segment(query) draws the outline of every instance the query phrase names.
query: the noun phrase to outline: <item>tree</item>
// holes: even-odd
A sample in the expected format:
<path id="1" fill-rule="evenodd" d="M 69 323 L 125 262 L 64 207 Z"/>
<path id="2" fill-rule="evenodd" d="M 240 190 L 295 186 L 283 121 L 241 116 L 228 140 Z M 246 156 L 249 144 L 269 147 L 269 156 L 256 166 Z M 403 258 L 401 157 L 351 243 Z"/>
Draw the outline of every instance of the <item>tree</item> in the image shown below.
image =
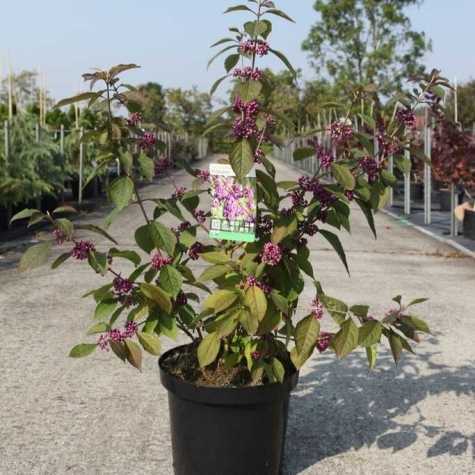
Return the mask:
<path id="1" fill-rule="evenodd" d="M 14 107 L 25 110 L 37 107 L 40 90 L 38 83 L 38 73 L 34 71 L 25 70 L 16 74 L 12 74 L 11 79 L 13 94 Z M 8 103 L 9 89 L 9 78 L 7 77 L 0 82 L 0 101 L 6 104 Z M 53 102 L 46 90 L 46 101 L 48 106 L 52 106 Z"/>
<path id="2" fill-rule="evenodd" d="M 137 88 L 138 92 L 143 96 L 143 100 L 141 104 L 141 109 L 144 121 L 145 123 L 159 124 L 163 123 L 166 109 L 165 95 L 162 87 L 160 84 L 153 82 L 147 82 L 146 84 L 142 85 Z"/>
<path id="3" fill-rule="evenodd" d="M 458 122 L 461 123 L 464 129 L 473 129 L 475 122 L 475 79 L 471 79 L 458 87 Z M 448 117 L 454 118 L 454 94 L 451 90 L 447 98 L 446 113 Z"/>
<path id="4" fill-rule="evenodd" d="M 166 102 L 167 106 L 166 121 L 175 131 L 188 133 L 194 135 L 199 135 L 204 131 L 207 121 L 212 111 L 211 96 L 207 93 L 198 92 L 198 88 L 194 87 L 190 90 L 184 90 L 180 88 L 170 89 L 166 89 Z"/>
<path id="5" fill-rule="evenodd" d="M 402 88 L 405 80 L 421 74 L 425 69 L 421 61 L 426 51 L 431 50 L 431 43 L 426 37 L 425 33 L 412 31 L 410 20 L 405 12 L 406 7 L 420 4 L 422 0 L 316 0 L 314 9 L 320 16 L 319 20 L 315 23 L 303 45 L 303 50 L 309 52 L 312 64 L 317 71 L 324 71 L 338 83 L 376 84 L 383 94 L 390 94 Z"/>

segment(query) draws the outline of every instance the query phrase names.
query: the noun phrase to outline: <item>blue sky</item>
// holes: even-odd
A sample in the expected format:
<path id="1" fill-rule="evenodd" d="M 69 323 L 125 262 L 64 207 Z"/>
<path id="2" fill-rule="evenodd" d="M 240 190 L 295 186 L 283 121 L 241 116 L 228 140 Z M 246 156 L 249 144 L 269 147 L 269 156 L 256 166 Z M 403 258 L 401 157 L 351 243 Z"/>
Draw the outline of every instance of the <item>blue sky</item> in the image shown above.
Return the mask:
<path id="1" fill-rule="evenodd" d="M 9 54 L 14 70 L 39 68 L 47 74 L 48 87 L 56 98 L 72 94 L 78 87 L 81 73 L 95 67 L 104 68 L 120 62 L 136 62 L 142 66 L 141 71 L 130 73 L 128 79 L 132 84 L 150 80 L 157 81 L 167 87 L 178 86 L 188 88 L 195 84 L 201 89 L 207 89 L 222 71 L 221 63 L 207 71 L 206 64 L 210 54 L 209 45 L 226 34 L 227 27 L 245 18 L 242 14 L 222 16 L 223 10 L 236 2 L 225 0 L 184 0 L 180 1 L 146 0 L 16 0 L 2 5 L 2 25 L 0 29 L 0 57 L 5 69 L 5 59 Z M 426 0 L 422 7 L 410 9 L 410 14 L 414 27 L 425 31 L 433 41 L 433 52 L 426 57 L 427 66 L 441 68 L 446 76 L 452 78 L 456 76 L 461 80 L 475 77 L 475 56 L 472 51 L 475 40 L 475 0 Z M 299 47 L 316 18 L 312 0 L 280 0 L 279 5 L 297 21 L 295 26 L 277 19 L 276 32 L 272 39 L 273 46 L 285 52 L 292 60 L 295 66 L 302 69 L 306 78 L 314 77 L 306 56 Z"/>

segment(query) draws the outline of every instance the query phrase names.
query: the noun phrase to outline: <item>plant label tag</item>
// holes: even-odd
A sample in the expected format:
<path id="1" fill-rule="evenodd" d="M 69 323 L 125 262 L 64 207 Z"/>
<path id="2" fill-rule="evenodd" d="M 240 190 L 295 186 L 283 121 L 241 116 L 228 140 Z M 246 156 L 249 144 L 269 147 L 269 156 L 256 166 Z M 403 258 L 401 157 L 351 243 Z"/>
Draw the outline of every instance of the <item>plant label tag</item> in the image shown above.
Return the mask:
<path id="1" fill-rule="evenodd" d="M 254 167 L 249 173 L 243 183 L 239 183 L 230 165 L 218 163 L 210 164 L 211 192 L 211 203 L 210 238 L 242 242 L 253 242 L 257 239 L 255 233 L 256 229 L 256 175 Z"/>

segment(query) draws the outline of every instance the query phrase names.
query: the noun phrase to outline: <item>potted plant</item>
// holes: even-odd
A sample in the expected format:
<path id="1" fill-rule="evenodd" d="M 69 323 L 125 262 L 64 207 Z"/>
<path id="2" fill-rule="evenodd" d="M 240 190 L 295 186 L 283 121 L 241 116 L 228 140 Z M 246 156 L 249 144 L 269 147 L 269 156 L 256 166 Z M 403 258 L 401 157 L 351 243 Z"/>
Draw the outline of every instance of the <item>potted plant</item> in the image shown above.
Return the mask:
<path id="1" fill-rule="evenodd" d="M 456 206 L 461 204 L 464 192 L 474 184 L 475 180 L 475 145 L 471 135 L 460 129 L 459 125 L 451 120 L 440 110 L 431 112 L 435 119 L 435 123 L 434 136 L 431 161 L 434 177 L 444 185 L 440 190 L 440 206 L 442 211 L 452 211 L 451 185 L 455 185 L 457 189 Z"/>
<path id="2" fill-rule="evenodd" d="M 191 342 L 160 355 L 160 377 L 169 394 L 175 474 L 277 474 L 281 468 L 290 391 L 297 385 L 299 370 L 314 352 L 334 351 L 339 359 L 360 347 L 366 351 L 370 368 L 375 367 L 379 343 L 387 340 L 396 363 L 429 328 L 426 323 L 412 314 L 412 306 L 426 299 L 418 299 L 404 305 L 399 295 L 388 312 L 378 317 L 367 305 L 348 305 L 326 293 L 311 262 L 307 238 L 314 235 L 328 242 L 347 268 L 346 256 L 336 230 L 350 230 L 350 201 L 358 204 L 367 218 L 370 227 L 375 234 L 373 212 L 384 203 L 387 189 L 396 179 L 384 169 L 387 154 L 396 155 L 396 165 L 404 166 L 403 154 L 408 145 L 404 132 L 416 104 L 425 100 L 427 92 L 445 82 L 434 73 L 422 81 L 420 93 L 408 96 L 407 103 L 391 120 L 378 123 L 385 145 L 375 154 L 374 143 L 365 132 L 357 133 L 347 118 L 333 123 L 328 131 L 339 152 L 338 158 L 328 154 L 317 174 L 294 181 L 278 181 L 272 161 L 265 153 L 269 145 L 282 143 L 275 134 L 277 118 L 273 111 L 261 108 L 260 96 L 272 93 L 256 60 L 271 53 L 294 72 L 285 56 L 269 46 L 272 16 L 291 20 L 269 0 L 258 0 L 226 11 L 246 11 L 252 16 L 242 29 L 232 28 L 233 37 L 218 41 L 216 45 L 226 44 L 225 75 L 213 88 L 230 76 L 238 83 L 232 105 L 214 113 L 208 128 L 223 127 L 230 131 L 232 150 L 227 161 L 217 166 L 232 167 L 234 184 L 182 163 L 194 178 L 192 190 L 177 188 L 172 197 L 149 200 L 154 206 L 153 213 L 146 209 L 136 180 L 153 178 L 156 136 L 139 129 L 133 113 L 128 119 L 113 116 L 111 104 L 129 105 L 128 87 L 121 82 L 120 74 L 138 66 L 130 64 L 82 76 L 99 89 L 59 102 L 59 107 L 81 99 L 96 102 L 108 110 L 108 122 L 98 131 L 98 170 L 119 158 L 122 174 L 108 187 L 108 195 L 115 207 L 108 221 L 132 203 L 143 214 L 144 222 L 133 234 L 140 251 L 121 248 L 103 227 L 76 225 L 60 216 L 64 207 L 47 214 L 31 209 L 19 213 L 14 219 L 46 220 L 52 224 L 52 237 L 28 249 L 20 261 L 20 271 L 45 263 L 53 246 L 61 245 L 65 251 L 52 263 L 54 269 L 69 259 L 84 261 L 107 280 L 105 285 L 88 293 L 95 300 L 95 320 L 87 331 L 92 341 L 74 346 L 69 356 L 82 358 L 98 350 L 108 350 L 120 359 L 141 370 L 143 350 L 157 357 L 161 354 L 161 339 L 183 333 Z M 245 222 L 249 229 L 255 228 L 254 238 L 248 231 L 246 240 L 208 240 L 208 212 L 199 203 L 209 194 L 216 201 L 224 220 L 243 214 L 256 217 Z M 101 234 L 114 244 L 107 252 L 99 251 L 92 240 L 79 240 L 74 233 L 78 228 Z M 308 278 L 316 296 L 309 309 L 300 299 Z M 320 148 L 311 147 L 295 150 L 296 160 L 320 154 Z M 320 329 L 321 318 L 332 319 L 336 330 L 330 333 Z M 199 276 L 195 275 L 197 260 L 206 266 Z M 162 219 L 165 215 L 177 222 L 174 228 Z M 321 180 L 329 173 L 335 178 L 331 184 Z M 122 264 L 125 260 L 133 267 L 126 274 Z M 365 93 L 362 89 L 354 98 L 359 102 Z"/>

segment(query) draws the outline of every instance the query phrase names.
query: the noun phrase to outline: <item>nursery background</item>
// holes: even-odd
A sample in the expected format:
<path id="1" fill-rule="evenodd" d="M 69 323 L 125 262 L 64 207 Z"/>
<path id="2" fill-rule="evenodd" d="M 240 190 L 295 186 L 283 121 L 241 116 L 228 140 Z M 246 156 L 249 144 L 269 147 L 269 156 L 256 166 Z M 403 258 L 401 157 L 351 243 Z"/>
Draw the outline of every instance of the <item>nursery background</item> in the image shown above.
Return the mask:
<path id="1" fill-rule="evenodd" d="M 350 233 L 338 233 L 347 250 L 350 277 L 331 251 L 331 246 L 316 236 L 309 243 L 311 261 L 325 278 L 330 291 L 357 305 L 365 295 L 384 313 L 395 288 L 409 297 L 431 297 L 419 311 L 433 331 L 418 345 L 418 358 L 407 352 L 394 369 L 390 349 L 380 354 L 378 369 L 368 372 L 364 351 L 341 361 L 324 354 L 314 356 L 301 374 L 300 385 L 292 397 L 284 473 L 468 474 L 475 472 L 474 361 L 473 284 L 475 280 L 475 72 L 470 50 L 475 38 L 471 24 L 475 5 L 467 0 L 450 5 L 442 0 L 280 1 L 295 22 L 275 29 L 271 46 L 286 53 L 296 70 L 295 79 L 278 57 L 266 60 L 266 73 L 274 89 L 269 102 L 286 119 L 276 132 L 280 142 L 266 151 L 283 181 L 315 173 L 320 164 L 317 154 L 300 158 L 295 150 L 311 146 L 316 135 L 321 144 L 330 144 L 329 125 L 341 118 L 341 109 L 351 107 L 348 119 L 356 129 L 364 127 L 362 115 L 371 118 L 380 104 L 376 101 L 353 104 L 347 99 L 354 87 L 377 88 L 381 105 L 391 95 L 410 90 L 411 79 L 437 68 L 451 85 L 437 98 L 445 114 L 436 122 L 427 107 L 418 108 L 410 130 L 418 139 L 418 153 L 406 155 L 404 173 L 388 163 L 397 181 L 376 216 L 377 240 L 372 240 L 364 214 L 355 206 L 356 221 Z M 232 151 L 229 132 L 208 127 L 215 114 L 232 97 L 232 83 L 214 91 L 215 79 L 221 76 L 222 58 L 206 67 L 213 53 L 208 47 L 226 31 L 229 19 L 220 14 L 233 3 L 219 0 L 175 3 L 125 0 L 72 2 L 22 0 L 2 6 L 3 21 L 0 37 L 0 321 L 4 330 L 0 347 L 3 375 L 0 385 L 0 474 L 44 473 L 172 473 L 166 391 L 159 386 L 154 358 L 144 363 L 143 373 L 133 372 L 100 352 L 86 362 L 65 357 L 84 332 L 84 317 L 94 310 L 80 295 L 102 282 L 71 261 L 54 273 L 47 266 L 24 275 L 16 270 L 22 254 L 49 226 L 32 221 L 29 228 L 11 218 L 23 208 L 37 208 L 46 213 L 58 207 L 74 207 L 81 211 L 70 218 L 85 230 L 103 223 L 111 211 L 106 194 L 107 185 L 121 174 L 121 162 L 103 167 L 93 176 L 101 157 L 94 141 L 84 140 L 105 125 L 106 115 L 102 108 L 86 101 L 56 107 L 60 99 L 89 91 L 81 77 L 82 73 L 123 63 L 141 65 L 123 74 L 140 111 L 146 138 L 163 144 L 154 151 L 152 168 L 141 186 L 145 198 L 168 198 L 183 187 L 192 188 L 191 181 L 178 165 L 184 163 L 205 170 Z M 127 242 L 140 219 L 137 207 L 126 208 L 108 230 L 121 242 Z M 313 297 L 310 292 L 303 297 L 310 307 Z M 177 345 L 171 333 L 167 347 Z M 105 237 L 100 237 L 96 246 L 105 246 Z M 127 115 L 120 106 L 113 113 Z"/>

